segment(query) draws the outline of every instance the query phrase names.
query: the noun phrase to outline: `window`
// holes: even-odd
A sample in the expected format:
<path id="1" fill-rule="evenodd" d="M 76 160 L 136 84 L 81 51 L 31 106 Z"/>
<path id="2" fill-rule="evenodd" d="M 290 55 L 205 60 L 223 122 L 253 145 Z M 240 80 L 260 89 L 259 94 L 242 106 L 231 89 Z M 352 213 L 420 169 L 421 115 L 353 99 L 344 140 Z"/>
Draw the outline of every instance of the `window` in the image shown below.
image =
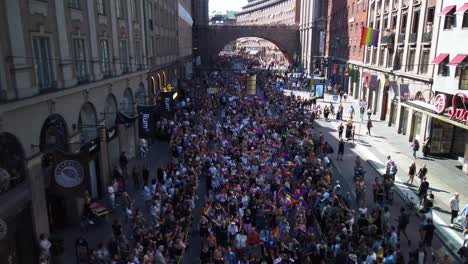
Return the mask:
<path id="1" fill-rule="evenodd" d="M 142 52 L 141 54 L 142 49 L 140 41 L 136 41 L 135 44 L 135 55 L 137 67 L 138 70 L 140 70 L 144 68 L 144 65 L 142 63 Z"/>
<path id="2" fill-rule="evenodd" d="M 73 46 L 75 59 L 76 75 L 78 82 L 82 82 L 87 81 L 88 78 L 87 73 L 88 75 L 87 65 L 85 44 L 84 39 L 73 39 Z"/>
<path id="3" fill-rule="evenodd" d="M 444 30 L 449 30 L 455 27 L 456 19 L 455 14 L 454 16 L 454 11 L 455 9 L 452 10 L 452 11 L 445 15 L 444 26 Z"/>
<path id="4" fill-rule="evenodd" d="M 101 64 L 103 73 L 105 77 L 107 77 L 111 76 L 111 69 L 112 71 L 111 65 L 111 61 L 109 47 L 109 41 L 105 39 L 104 39 L 100 41 L 101 59 Z"/>
<path id="5" fill-rule="evenodd" d="M 407 13 L 404 13 L 403 15 L 402 13 L 401 26 L 400 34 L 405 34 L 406 30 L 407 18 Z"/>
<path id="6" fill-rule="evenodd" d="M 420 64 L 420 73 L 424 74 L 428 72 L 429 58 L 430 50 L 423 50 L 422 53 Z"/>
<path id="7" fill-rule="evenodd" d="M 418 10 L 413 13 L 413 23 L 411 33 L 417 33 L 418 31 L 419 23 L 420 11 Z"/>
<path id="8" fill-rule="evenodd" d="M 117 18 L 121 18 L 120 19 L 124 18 L 124 12 L 122 0 L 116 0 L 117 2 Z"/>
<path id="9" fill-rule="evenodd" d="M 410 49 L 409 52 L 407 62 L 407 71 L 412 72 L 414 70 L 415 60 L 415 54 L 416 50 L 414 49 Z"/>
<path id="10" fill-rule="evenodd" d="M 123 73 L 125 73 L 129 72 L 128 57 L 128 53 L 127 40 L 120 40 L 119 46 L 120 50 L 120 59 Z"/>
<path id="11" fill-rule="evenodd" d="M 105 15 L 105 0 L 97 0 L 97 14 L 100 15 Z"/>
<path id="12" fill-rule="evenodd" d="M 379 66 L 384 66 L 385 56 L 385 49 L 381 48 L 379 54 L 380 52 L 379 57 Z"/>
<path id="13" fill-rule="evenodd" d="M 50 43 L 50 37 L 33 37 L 33 50 L 34 64 L 36 72 L 38 86 L 43 89 L 45 88 L 49 88 L 53 87 L 54 76 L 53 72 L 52 57 Z"/>
<path id="14" fill-rule="evenodd" d="M 68 3 L 69 7 L 72 8 L 76 9 L 80 9 L 80 0 L 69 0 Z"/>
<path id="15" fill-rule="evenodd" d="M 438 75 L 443 76 L 448 76 L 450 75 L 449 70 L 449 66 L 447 65 L 449 60 L 449 57 L 448 57 L 442 61 L 438 66 Z"/>
<path id="16" fill-rule="evenodd" d="M 463 14 L 462 27 L 463 28 L 468 28 L 468 11 L 467 11 Z"/>
<path id="17" fill-rule="evenodd" d="M 462 67 L 464 68 L 460 68 L 460 82 L 459 89 L 464 90 L 468 90 L 468 67 L 466 66 Z M 466 16 L 466 13 L 465 14 Z"/>
<path id="18" fill-rule="evenodd" d="M 138 21 L 139 15 L 139 9 L 138 0 L 132 0 L 133 4 L 132 2 L 132 10 L 133 8 L 132 13 L 133 19 L 134 21 Z"/>

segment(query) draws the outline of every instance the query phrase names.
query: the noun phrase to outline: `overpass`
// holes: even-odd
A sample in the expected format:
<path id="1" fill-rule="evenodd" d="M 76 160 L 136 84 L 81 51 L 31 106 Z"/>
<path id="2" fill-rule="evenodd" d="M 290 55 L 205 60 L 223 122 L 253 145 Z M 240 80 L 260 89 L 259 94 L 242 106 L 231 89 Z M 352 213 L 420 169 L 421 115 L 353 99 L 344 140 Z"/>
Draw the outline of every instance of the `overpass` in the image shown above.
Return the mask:
<path id="1" fill-rule="evenodd" d="M 269 41 L 276 45 L 289 61 L 294 66 L 296 57 L 300 55 L 300 47 L 299 26 L 295 25 L 219 25 L 221 26 L 213 25 L 203 28 L 199 28 L 196 33 L 198 36 L 200 41 L 199 46 L 199 53 L 201 57 L 202 64 L 207 65 L 211 63 L 227 44 L 239 38 L 250 37 L 255 37 L 264 39 Z"/>

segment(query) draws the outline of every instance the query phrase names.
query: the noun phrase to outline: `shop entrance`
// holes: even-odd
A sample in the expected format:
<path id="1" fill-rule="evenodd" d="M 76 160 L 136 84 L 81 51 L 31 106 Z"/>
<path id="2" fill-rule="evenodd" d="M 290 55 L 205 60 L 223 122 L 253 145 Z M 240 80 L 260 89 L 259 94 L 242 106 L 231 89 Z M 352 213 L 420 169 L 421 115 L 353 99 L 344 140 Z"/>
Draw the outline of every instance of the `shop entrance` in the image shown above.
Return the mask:
<path id="1" fill-rule="evenodd" d="M 416 112 L 416 110 L 413 114 L 412 119 L 412 124 L 411 131 L 409 139 L 411 141 L 418 138 L 420 134 L 421 131 L 422 115 L 420 112 Z"/>
<path id="2" fill-rule="evenodd" d="M 380 118 L 381 120 L 385 120 L 386 118 L 388 105 L 389 91 L 389 87 L 388 85 L 384 87 L 383 92 L 383 96 L 381 110 L 381 114 Z"/>
<path id="3" fill-rule="evenodd" d="M 406 107 L 402 107 L 400 118 L 400 124 L 399 133 L 403 135 L 406 135 L 407 130 L 408 120 L 409 113 L 407 108 Z"/>
<path id="4" fill-rule="evenodd" d="M 390 120 L 389 124 L 390 126 L 394 126 L 396 122 L 397 116 L 398 104 L 396 102 L 392 101 L 391 105 L 390 116 Z"/>

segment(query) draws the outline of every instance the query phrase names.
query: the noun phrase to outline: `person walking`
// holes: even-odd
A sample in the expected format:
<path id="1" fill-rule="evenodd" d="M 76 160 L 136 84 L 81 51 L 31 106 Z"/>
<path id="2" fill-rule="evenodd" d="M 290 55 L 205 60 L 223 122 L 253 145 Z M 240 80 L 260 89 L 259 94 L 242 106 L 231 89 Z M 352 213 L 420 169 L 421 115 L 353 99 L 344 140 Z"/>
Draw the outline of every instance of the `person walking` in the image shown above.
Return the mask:
<path id="1" fill-rule="evenodd" d="M 370 105 L 367 110 L 367 115 L 369 120 L 371 118 L 372 112 Z"/>
<path id="2" fill-rule="evenodd" d="M 352 121 L 353 119 L 353 115 L 354 117 L 355 110 L 353 106 L 351 106 L 349 112 L 349 116 Z"/>
<path id="3" fill-rule="evenodd" d="M 397 225 L 397 234 L 398 238 L 401 238 L 400 234 L 402 233 L 405 237 L 407 239 L 408 245 L 409 246 L 411 246 L 411 241 L 408 236 L 406 232 L 406 229 L 408 225 L 410 222 L 410 216 L 403 206 L 400 209 L 400 214 L 397 219 L 398 224 Z"/>
<path id="4" fill-rule="evenodd" d="M 340 141 L 342 138 L 342 137 L 344 130 L 344 126 L 342 122 L 338 127 L 338 137 Z"/>
<path id="5" fill-rule="evenodd" d="M 364 118 L 365 108 L 366 107 L 362 106 L 360 108 L 360 117 L 362 121 Z"/>
<path id="6" fill-rule="evenodd" d="M 344 148 L 344 141 L 342 138 L 339 143 L 338 149 L 338 153 L 337 160 L 343 160 Z"/>
<path id="7" fill-rule="evenodd" d="M 368 119 L 367 124 L 367 131 L 368 129 L 367 135 L 371 136 L 371 128 L 373 127 L 372 120 L 370 119 Z"/>
<path id="8" fill-rule="evenodd" d="M 134 189 L 137 190 L 140 188 L 140 171 L 136 165 L 133 167 L 132 174 L 133 183 L 134 185 Z"/>
<path id="9" fill-rule="evenodd" d="M 329 121 L 329 117 L 328 119 L 330 112 L 330 111 L 328 107 L 329 106 L 325 106 L 324 111 L 324 117 L 326 121 Z"/>
<path id="10" fill-rule="evenodd" d="M 391 163 L 390 170 L 390 176 L 393 182 L 395 182 L 395 177 L 397 173 L 398 169 L 396 164 L 393 160 Z"/>
<path id="11" fill-rule="evenodd" d="M 451 225 L 449 226 L 453 227 L 454 226 L 453 221 L 458 217 L 459 207 L 459 203 L 460 203 L 459 199 L 459 195 L 458 193 L 454 193 L 454 197 L 450 200 L 451 218 Z"/>
<path id="12" fill-rule="evenodd" d="M 424 199 L 423 199 L 427 194 L 428 189 L 429 191 L 429 182 L 428 182 L 426 177 L 424 177 L 419 187 L 418 193 L 420 200 L 420 204 L 421 206 Z"/>
<path id="13" fill-rule="evenodd" d="M 411 148 L 413 152 L 413 154 L 412 154 L 414 159 L 417 159 L 417 151 L 419 151 L 419 144 L 418 140 L 414 139 L 413 144 L 412 142 Z"/>
<path id="14" fill-rule="evenodd" d="M 411 183 L 409 184 L 413 185 L 414 178 L 416 170 L 416 163 L 417 162 L 413 161 L 409 168 L 409 172 L 408 174 L 409 178 L 407 182 L 405 183 Z"/>
<path id="15" fill-rule="evenodd" d="M 421 167 L 416 175 L 421 181 L 425 178 L 426 178 L 428 171 L 427 166 L 426 168 L 426 164 L 422 164 L 424 165 Z"/>

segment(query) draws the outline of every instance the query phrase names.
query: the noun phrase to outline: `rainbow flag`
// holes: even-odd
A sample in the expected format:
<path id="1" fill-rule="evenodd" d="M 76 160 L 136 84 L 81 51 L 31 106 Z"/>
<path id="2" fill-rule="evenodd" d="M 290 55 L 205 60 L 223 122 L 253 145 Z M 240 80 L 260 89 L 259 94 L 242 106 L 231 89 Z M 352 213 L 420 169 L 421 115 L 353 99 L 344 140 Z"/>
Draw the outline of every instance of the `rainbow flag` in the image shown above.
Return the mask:
<path id="1" fill-rule="evenodd" d="M 360 43 L 360 46 L 378 46 L 378 40 L 380 31 L 379 30 L 367 27 L 362 27 Z"/>
<path id="2" fill-rule="evenodd" d="M 256 136 L 256 132 L 253 130 L 249 130 L 248 133 L 249 136 Z"/>
<path id="3" fill-rule="evenodd" d="M 263 134 L 263 130 L 260 128 L 259 128 L 255 130 L 256 135 L 262 135 Z"/>
<path id="4" fill-rule="evenodd" d="M 295 163 L 294 163 L 291 161 L 285 161 L 283 164 L 283 166 L 288 167 L 295 167 L 296 166 Z"/>
<path id="5" fill-rule="evenodd" d="M 290 181 L 286 181 L 284 185 L 284 187 L 290 190 L 291 188 L 291 186 Z"/>
<path id="6" fill-rule="evenodd" d="M 268 163 L 273 161 L 273 159 L 271 155 L 267 156 L 266 156 L 263 161 L 264 163 Z"/>
<path id="7" fill-rule="evenodd" d="M 204 211 L 203 209 L 203 214 L 208 216 L 210 217 L 214 214 L 214 210 L 211 206 L 210 204 L 209 206 L 205 207 Z"/>
<path id="8" fill-rule="evenodd" d="M 281 236 L 281 231 L 282 231 L 280 227 L 277 225 L 272 232 L 272 238 L 275 240 L 279 239 Z"/>
<path id="9" fill-rule="evenodd" d="M 233 187 L 233 191 L 236 192 L 240 193 L 241 191 L 242 193 L 242 190 L 240 186 L 238 185 L 237 185 Z"/>
<path id="10" fill-rule="evenodd" d="M 300 197 L 297 196 L 285 190 L 283 190 L 283 194 L 288 198 L 291 200 L 294 205 L 298 204 L 300 201 Z"/>

